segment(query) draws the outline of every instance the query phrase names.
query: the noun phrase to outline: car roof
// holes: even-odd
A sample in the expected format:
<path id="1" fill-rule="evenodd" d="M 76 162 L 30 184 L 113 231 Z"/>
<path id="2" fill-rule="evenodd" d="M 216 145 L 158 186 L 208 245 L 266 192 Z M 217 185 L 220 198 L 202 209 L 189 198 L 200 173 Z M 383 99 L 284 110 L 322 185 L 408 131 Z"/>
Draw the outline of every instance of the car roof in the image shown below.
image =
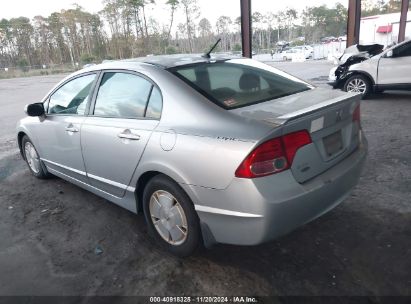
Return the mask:
<path id="1" fill-rule="evenodd" d="M 222 61 L 233 59 L 245 59 L 245 57 L 224 53 L 226 54 L 212 54 L 210 58 L 203 57 L 202 54 L 183 54 L 150 56 L 118 60 L 105 60 L 100 64 L 85 67 L 69 75 L 60 82 L 63 82 L 70 78 L 81 74 L 103 70 L 115 70 L 119 69 L 141 71 L 146 71 L 153 68 L 167 69 L 174 67 L 188 65 L 198 63 L 202 63 Z"/>
<path id="2" fill-rule="evenodd" d="M 137 65 L 144 65 L 148 64 L 157 66 L 165 69 L 189 64 L 206 62 L 223 61 L 231 59 L 235 59 L 242 58 L 241 56 L 229 54 L 214 54 L 209 58 L 205 57 L 201 54 L 176 54 L 174 55 L 161 55 L 141 57 L 128 59 L 118 60 L 105 61 L 101 64 L 93 66 L 95 70 L 111 66 L 115 66 L 117 64 L 123 66 L 128 63 L 132 66 L 136 64 Z"/>

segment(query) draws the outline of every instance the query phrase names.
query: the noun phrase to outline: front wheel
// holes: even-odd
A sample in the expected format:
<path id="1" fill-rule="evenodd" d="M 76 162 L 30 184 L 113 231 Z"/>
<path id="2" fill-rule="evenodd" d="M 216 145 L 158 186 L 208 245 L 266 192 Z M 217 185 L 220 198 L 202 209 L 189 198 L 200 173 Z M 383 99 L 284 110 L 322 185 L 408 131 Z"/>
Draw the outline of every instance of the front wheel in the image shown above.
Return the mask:
<path id="1" fill-rule="evenodd" d="M 37 151 L 28 136 L 25 135 L 22 139 L 21 145 L 22 145 L 24 157 L 31 173 L 36 177 L 42 179 L 48 178 L 50 175 L 41 160 Z"/>
<path id="2" fill-rule="evenodd" d="M 154 237 L 156 241 L 173 254 L 182 257 L 190 255 L 199 247 L 201 239 L 199 220 L 192 201 L 176 182 L 163 175 L 159 175 L 151 179 L 145 188 L 143 196 L 143 203 L 144 213 L 150 234 Z"/>
<path id="3" fill-rule="evenodd" d="M 346 81 L 344 87 L 344 91 L 348 92 L 361 93 L 361 94 L 363 98 L 370 94 L 371 92 L 371 86 L 370 82 L 367 77 L 366 77 L 362 75 L 353 75 Z"/>

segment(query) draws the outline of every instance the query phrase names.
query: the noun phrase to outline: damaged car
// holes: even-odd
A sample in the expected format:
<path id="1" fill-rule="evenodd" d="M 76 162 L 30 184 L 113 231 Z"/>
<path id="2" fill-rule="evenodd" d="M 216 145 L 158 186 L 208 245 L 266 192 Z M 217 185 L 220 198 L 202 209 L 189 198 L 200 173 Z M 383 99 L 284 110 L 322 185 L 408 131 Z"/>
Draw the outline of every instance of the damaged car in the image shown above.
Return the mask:
<path id="1" fill-rule="evenodd" d="M 384 50 L 382 45 L 377 44 L 369 45 L 354 45 L 347 48 L 339 59 L 339 65 L 331 70 L 329 76 L 329 84 L 334 88 L 338 88 L 348 92 L 354 92 L 361 93 L 363 98 L 372 93 L 380 93 L 386 90 L 411 90 L 411 40 L 408 40 Z"/>

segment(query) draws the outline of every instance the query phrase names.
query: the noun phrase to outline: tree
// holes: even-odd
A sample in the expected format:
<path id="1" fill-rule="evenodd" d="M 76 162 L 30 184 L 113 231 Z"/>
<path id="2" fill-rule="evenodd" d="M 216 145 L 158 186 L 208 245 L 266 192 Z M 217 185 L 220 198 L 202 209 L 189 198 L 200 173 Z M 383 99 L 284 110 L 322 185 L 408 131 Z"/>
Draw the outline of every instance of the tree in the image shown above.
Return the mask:
<path id="1" fill-rule="evenodd" d="M 33 18 L 34 40 L 35 52 L 37 53 L 36 60 L 36 64 L 49 64 L 51 59 L 50 57 L 49 40 L 50 34 L 47 19 L 41 16 L 36 16 Z"/>
<path id="2" fill-rule="evenodd" d="M 97 59 L 92 55 L 87 53 L 85 53 L 81 55 L 81 62 L 84 64 L 88 64 L 93 62 Z"/>
<path id="3" fill-rule="evenodd" d="M 210 22 L 207 18 L 203 18 L 199 21 L 199 25 L 198 25 L 200 37 L 204 38 L 207 37 L 212 34 L 212 27 Z"/>
<path id="4" fill-rule="evenodd" d="M 25 17 L 21 17 L 15 18 L 10 19 L 10 23 L 12 35 L 15 38 L 14 42 L 18 57 L 22 58 L 24 57 L 27 61 L 28 65 L 31 65 L 33 61 L 33 47 L 31 43 L 31 38 L 33 35 L 34 30 L 31 24 L 29 19 Z"/>
<path id="5" fill-rule="evenodd" d="M 401 10 L 401 0 L 389 0 L 387 4 L 386 3 L 387 9 L 387 13 L 391 13 L 400 12 Z"/>
<path id="6" fill-rule="evenodd" d="M 224 51 L 226 51 L 230 49 L 229 35 L 230 30 L 230 26 L 232 23 L 231 19 L 227 16 L 221 16 L 217 19 L 216 26 L 217 30 L 217 34 L 221 36 L 222 40 L 222 47 Z"/>
<path id="7" fill-rule="evenodd" d="M 191 53 L 193 52 L 193 43 L 192 41 L 195 30 L 194 20 L 199 17 L 199 8 L 197 2 L 197 0 L 181 0 L 181 3 L 183 6 L 186 22 L 185 27 L 186 25 L 186 29 L 187 35 L 190 54 Z"/>
<path id="8" fill-rule="evenodd" d="M 296 10 L 294 9 L 288 8 L 284 13 L 284 15 L 286 19 L 288 31 L 288 41 L 291 41 L 292 37 L 292 33 L 294 25 L 294 22 L 297 18 L 298 14 Z"/>
<path id="9" fill-rule="evenodd" d="M 65 43 L 63 35 L 63 29 L 64 25 L 61 21 L 61 17 L 60 13 L 54 12 L 47 19 L 49 27 L 50 35 L 50 42 L 53 50 L 52 55 L 52 61 L 55 62 L 61 63 L 69 61 L 69 58 L 67 46 Z"/>
<path id="10" fill-rule="evenodd" d="M 330 9 L 324 5 L 315 7 L 308 7 L 303 11 L 302 15 L 304 31 L 305 36 L 307 41 L 313 42 L 320 40 L 321 37 L 330 36 L 340 36 L 344 34 L 346 30 L 347 18 L 347 11 L 345 7 L 340 3 L 336 3 L 335 7 Z"/>
<path id="11" fill-rule="evenodd" d="M 163 1 L 170 10 L 170 19 L 163 21 L 145 14 L 147 7 L 157 8 L 154 0 L 102 0 L 104 5 L 103 10 L 97 14 L 91 14 L 76 4 L 64 10 L 53 12 L 49 17 L 37 16 L 31 20 L 24 17 L 0 20 L 0 68 L 19 65 L 36 66 L 70 63 L 96 61 L 108 58 L 117 59 L 156 54 L 183 52 L 196 52 L 208 50 L 220 36 L 223 42 L 218 47 L 225 51 L 241 50 L 240 18 L 231 19 L 227 16 L 219 16 L 214 28 L 208 19 L 200 17 L 197 0 L 167 0 Z M 258 49 L 271 48 L 273 41 L 283 39 L 290 40 L 297 36 L 305 36 L 305 41 L 310 43 L 318 41 L 325 36 L 339 36 L 346 33 L 347 10 L 342 4 L 338 3 L 332 9 L 324 5 L 307 7 L 301 12 L 288 8 L 277 14 L 254 12 L 252 16 L 253 27 L 253 46 Z M 380 13 L 399 9 L 399 0 L 379 0 L 375 2 L 363 0 L 365 13 Z M 176 26 L 175 14 L 180 8 L 185 20 Z M 297 20 L 301 20 L 302 25 L 297 25 Z"/>
<path id="12" fill-rule="evenodd" d="M 174 19 L 174 14 L 177 9 L 179 4 L 179 0 L 167 0 L 166 4 L 170 6 L 170 23 L 167 36 L 168 44 L 170 41 L 171 32 L 172 28 Z"/>
<path id="13" fill-rule="evenodd" d="M 0 62 L 1 67 L 6 67 L 11 64 L 14 56 L 16 56 L 15 45 L 14 47 L 12 29 L 9 20 L 5 19 L 1 19 L 0 22 Z"/>

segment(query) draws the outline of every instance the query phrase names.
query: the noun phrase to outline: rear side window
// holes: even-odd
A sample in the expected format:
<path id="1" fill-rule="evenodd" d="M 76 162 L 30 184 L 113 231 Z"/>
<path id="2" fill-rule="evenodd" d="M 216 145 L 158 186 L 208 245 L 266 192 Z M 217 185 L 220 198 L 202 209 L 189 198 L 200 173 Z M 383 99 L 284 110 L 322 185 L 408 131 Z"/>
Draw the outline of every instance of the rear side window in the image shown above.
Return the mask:
<path id="1" fill-rule="evenodd" d="M 146 115 L 145 115 L 147 118 L 160 119 L 161 115 L 162 107 L 162 97 L 160 91 L 155 87 L 153 87 L 147 107 L 146 111 Z"/>
<path id="2" fill-rule="evenodd" d="M 88 74 L 90 75 L 81 76 L 69 81 L 62 86 L 56 91 L 52 94 L 49 100 L 48 110 L 48 114 L 61 114 L 80 115 L 84 115 L 87 103 L 91 90 L 94 81 L 96 76 L 95 74 Z"/>
<path id="3" fill-rule="evenodd" d="M 153 86 L 149 81 L 139 76 L 130 73 L 114 72 L 105 72 L 100 84 L 95 104 L 94 115 L 98 116 L 127 118 L 139 118 L 144 117 L 145 108 Z"/>
<path id="4" fill-rule="evenodd" d="M 244 59 L 233 59 L 221 62 L 201 63 L 192 65 L 175 67 L 168 70 L 187 83 L 196 90 L 221 107 L 228 109 L 238 108 L 265 101 L 270 100 L 308 90 L 312 88 L 312 86 L 292 76 L 264 64 L 252 60 Z"/>

